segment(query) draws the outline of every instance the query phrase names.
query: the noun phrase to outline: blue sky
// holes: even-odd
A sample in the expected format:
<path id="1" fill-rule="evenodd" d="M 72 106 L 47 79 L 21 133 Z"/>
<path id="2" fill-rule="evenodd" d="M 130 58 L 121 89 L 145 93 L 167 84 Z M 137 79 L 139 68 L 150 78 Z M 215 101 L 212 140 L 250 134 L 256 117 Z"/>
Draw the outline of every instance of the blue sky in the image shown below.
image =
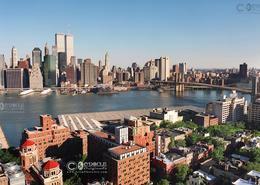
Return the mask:
<path id="1" fill-rule="evenodd" d="M 111 65 L 129 66 L 133 61 L 143 65 L 149 59 L 165 55 L 170 57 L 172 64 L 180 62 L 187 62 L 189 66 L 205 68 L 212 67 L 236 67 L 243 62 L 247 62 L 250 67 L 260 67 L 260 9 L 241 12 L 237 10 L 237 5 L 251 3 L 260 6 L 260 0 L 155 0 L 38 0 L 2 0 L 0 5 L 1 9 L 0 14 L 1 25 L 0 30 L 0 53 L 4 53 L 8 64 L 10 59 L 10 50 L 13 45 L 17 48 L 20 58 L 30 53 L 35 46 L 43 48 L 46 41 L 49 46 L 54 45 L 54 33 L 59 32 L 71 32 L 74 36 L 74 53 L 79 58 L 92 58 L 96 65 L 99 59 L 104 59 L 105 51 L 109 52 Z"/>

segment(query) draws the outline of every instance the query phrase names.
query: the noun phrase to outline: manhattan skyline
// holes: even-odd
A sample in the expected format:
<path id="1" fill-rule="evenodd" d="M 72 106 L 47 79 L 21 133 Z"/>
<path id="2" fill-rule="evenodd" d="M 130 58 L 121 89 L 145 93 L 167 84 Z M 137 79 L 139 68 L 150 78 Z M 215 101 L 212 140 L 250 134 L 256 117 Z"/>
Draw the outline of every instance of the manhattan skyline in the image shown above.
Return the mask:
<path id="1" fill-rule="evenodd" d="M 237 5 L 249 3 L 254 4 L 260 4 L 260 1 L 229 1 L 208 2 L 201 0 L 195 2 L 189 1 L 163 1 L 158 2 L 145 0 L 141 2 L 137 1 L 125 2 L 115 0 L 109 1 L 98 1 L 92 2 L 79 0 L 76 4 L 71 1 L 58 0 L 54 2 L 48 0 L 44 2 L 36 2 L 29 0 L 25 2 L 20 2 L 16 0 L 11 3 L 7 1 L 2 2 L 2 10 L 0 14 L 4 26 L 0 33 L 0 52 L 5 55 L 6 63 L 9 64 L 12 45 L 16 47 L 20 58 L 24 58 L 26 54 L 31 54 L 33 47 L 39 47 L 43 50 L 46 41 L 50 47 L 55 44 L 54 39 L 54 34 L 58 32 L 68 33 L 72 33 L 74 37 L 74 53 L 77 58 L 91 58 L 96 65 L 100 59 L 104 62 L 104 54 L 107 50 L 110 55 L 110 64 L 125 67 L 134 62 L 142 65 L 149 60 L 161 56 L 169 56 L 172 64 L 182 62 L 187 62 L 190 67 L 201 68 L 216 68 L 237 67 L 239 63 L 246 62 L 251 67 L 255 67 L 260 68 L 260 35 L 260 26 L 258 23 L 260 14 L 256 12 L 240 12 Z"/>

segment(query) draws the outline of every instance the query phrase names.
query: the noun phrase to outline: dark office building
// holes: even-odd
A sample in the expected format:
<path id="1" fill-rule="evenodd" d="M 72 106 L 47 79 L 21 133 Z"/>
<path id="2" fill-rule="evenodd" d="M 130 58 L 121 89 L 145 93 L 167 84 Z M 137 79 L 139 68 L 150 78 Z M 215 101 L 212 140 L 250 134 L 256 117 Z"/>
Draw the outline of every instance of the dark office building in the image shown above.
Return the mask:
<path id="1" fill-rule="evenodd" d="M 247 71 L 247 64 L 245 63 L 241 64 L 240 63 L 239 75 L 240 79 L 247 79 L 248 76 Z"/>
<path id="2" fill-rule="evenodd" d="M 10 69 L 5 69 L 5 74 L 4 72 L 5 78 L 5 88 L 24 88 L 23 81 L 24 83 L 24 76 L 23 72 L 24 74 L 24 69 L 18 68 L 8 68 Z"/>
<path id="3" fill-rule="evenodd" d="M 58 55 L 58 67 L 60 75 L 63 71 L 64 71 L 67 64 L 66 55 L 66 53 L 64 52 L 59 52 Z"/>
<path id="4" fill-rule="evenodd" d="M 53 55 L 47 55 L 45 56 L 44 57 L 44 62 L 43 66 L 44 66 L 43 70 L 44 74 L 44 84 L 46 87 L 55 86 L 57 85 L 57 76 L 56 61 L 56 57 Z"/>

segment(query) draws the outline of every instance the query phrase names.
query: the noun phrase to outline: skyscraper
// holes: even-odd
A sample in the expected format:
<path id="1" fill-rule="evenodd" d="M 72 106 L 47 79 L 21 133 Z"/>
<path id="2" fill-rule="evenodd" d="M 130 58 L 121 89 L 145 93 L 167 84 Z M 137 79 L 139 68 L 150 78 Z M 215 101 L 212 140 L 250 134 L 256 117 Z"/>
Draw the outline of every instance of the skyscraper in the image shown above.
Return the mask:
<path id="1" fill-rule="evenodd" d="M 187 64 L 185 63 L 179 63 L 179 73 L 186 74 L 187 72 Z"/>
<path id="2" fill-rule="evenodd" d="M 44 69 L 43 67 L 44 75 L 44 85 L 47 86 L 56 86 L 57 84 L 57 74 L 56 61 L 56 57 L 53 55 L 46 55 L 44 58 Z"/>
<path id="3" fill-rule="evenodd" d="M 170 64 L 169 57 L 162 57 L 160 58 L 159 67 L 159 76 L 160 80 L 162 80 L 167 81 L 167 80 L 170 76 Z"/>
<path id="4" fill-rule="evenodd" d="M 49 49 L 47 44 L 46 42 L 44 49 L 44 56 L 49 55 Z"/>
<path id="5" fill-rule="evenodd" d="M 251 98 L 251 102 L 253 102 L 258 98 L 260 97 L 259 92 L 260 94 L 260 85 L 259 76 L 255 76 L 254 78 L 253 76 L 252 83 L 252 89 Z"/>
<path id="6" fill-rule="evenodd" d="M 40 48 L 34 48 L 32 52 L 32 63 L 33 65 L 38 64 L 38 66 L 41 66 L 42 60 L 42 50 L 41 52 Z"/>
<path id="7" fill-rule="evenodd" d="M 24 69 L 20 68 L 16 68 L 14 69 L 10 68 L 5 70 L 5 88 L 23 88 L 24 86 L 23 81 L 24 83 Z"/>
<path id="8" fill-rule="evenodd" d="M 43 87 L 43 78 L 40 68 L 41 67 L 37 64 L 39 63 L 37 63 L 33 65 L 30 73 L 30 88 L 33 89 L 42 89 Z"/>
<path id="9" fill-rule="evenodd" d="M 11 67 L 13 68 L 17 67 L 18 61 L 18 56 L 17 49 L 14 47 L 12 47 L 11 54 Z"/>
<path id="10" fill-rule="evenodd" d="M 73 35 L 71 34 L 67 34 L 65 37 L 65 49 L 66 55 L 67 65 L 69 65 L 71 61 L 71 57 L 74 56 L 74 52 L 73 39 Z"/>
<path id="11" fill-rule="evenodd" d="M 248 77 L 247 70 L 247 64 L 245 63 L 241 64 L 240 63 L 239 75 L 240 79 L 246 79 Z"/>
<path id="12" fill-rule="evenodd" d="M 4 55 L 0 55 L 0 89 L 3 89 L 4 87 L 4 74 L 5 64 L 5 60 Z"/>
<path id="13" fill-rule="evenodd" d="M 55 44 L 57 48 L 57 52 L 59 53 L 60 52 L 65 52 L 65 37 L 63 33 L 56 33 L 55 36 Z"/>
<path id="14" fill-rule="evenodd" d="M 108 62 L 109 58 L 108 52 L 106 52 L 105 57 L 105 67 L 108 72 L 109 72 L 109 60 Z"/>
<path id="15" fill-rule="evenodd" d="M 84 63 L 81 64 L 81 81 L 82 85 L 95 85 L 97 84 L 98 72 L 98 66 L 97 66 L 92 63 L 91 64 L 91 59 L 86 59 L 85 58 Z"/>

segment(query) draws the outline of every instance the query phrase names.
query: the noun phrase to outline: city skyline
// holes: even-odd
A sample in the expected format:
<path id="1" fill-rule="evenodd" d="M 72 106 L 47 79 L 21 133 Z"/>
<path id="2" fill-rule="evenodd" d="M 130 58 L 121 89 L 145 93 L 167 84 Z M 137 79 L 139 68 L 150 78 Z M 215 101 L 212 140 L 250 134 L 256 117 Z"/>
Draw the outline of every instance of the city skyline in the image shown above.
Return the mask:
<path id="1" fill-rule="evenodd" d="M 171 65 L 181 62 L 187 62 L 190 67 L 201 68 L 229 68 L 236 67 L 241 63 L 245 62 L 251 67 L 255 67 L 260 68 L 260 55 L 258 54 L 260 50 L 260 38 L 258 35 L 260 28 L 257 23 L 260 15 L 255 12 L 241 12 L 241 4 L 246 3 L 243 1 L 231 1 L 227 3 L 223 1 L 208 3 L 204 1 L 188 2 L 175 2 L 174 7 L 172 2 L 166 1 L 162 3 L 143 1 L 126 2 L 112 1 L 109 2 L 101 1 L 93 3 L 80 1 L 76 4 L 71 2 L 65 2 L 61 0 L 50 3 L 41 3 L 32 1 L 12 3 L 3 2 L 3 10 L 0 15 L 3 19 L 3 24 L 6 28 L 1 31 L 0 53 L 3 53 L 7 64 L 9 65 L 12 45 L 16 47 L 20 58 L 24 57 L 32 52 L 34 47 L 39 47 L 43 51 L 46 41 L 50 47 L 55 44 L 54 34 L 59 32 L 68 33 L 72 33 L 74 37 L 74 53 L 77 58 L 91 58 L 96 65 L 100 59 L 104 62 L 104 54 L 107 50 L 110 55 L 110 64 L 125 67 L 131 65 L 132 62 L 136 62 L 141 66 L 150 59 L 162 56 L 169 56 Z M 10 6 L 15 10 L 30 8 L 30 12 L 19 17 L 17 13 L 11 14 L 5 11 L 10 10 Z M 22 28 L 22 24 L 34 28 L 33 32 L 23 29 L 19 29 L 19 35 L 16 27 Z M 48 16 L 42 11 L 37 11 L 37 8 L 46 9 Z M 83 11 L 86 7 L 88 11 Z M 61 12 L 71 12 L 67 14 Z"/>

